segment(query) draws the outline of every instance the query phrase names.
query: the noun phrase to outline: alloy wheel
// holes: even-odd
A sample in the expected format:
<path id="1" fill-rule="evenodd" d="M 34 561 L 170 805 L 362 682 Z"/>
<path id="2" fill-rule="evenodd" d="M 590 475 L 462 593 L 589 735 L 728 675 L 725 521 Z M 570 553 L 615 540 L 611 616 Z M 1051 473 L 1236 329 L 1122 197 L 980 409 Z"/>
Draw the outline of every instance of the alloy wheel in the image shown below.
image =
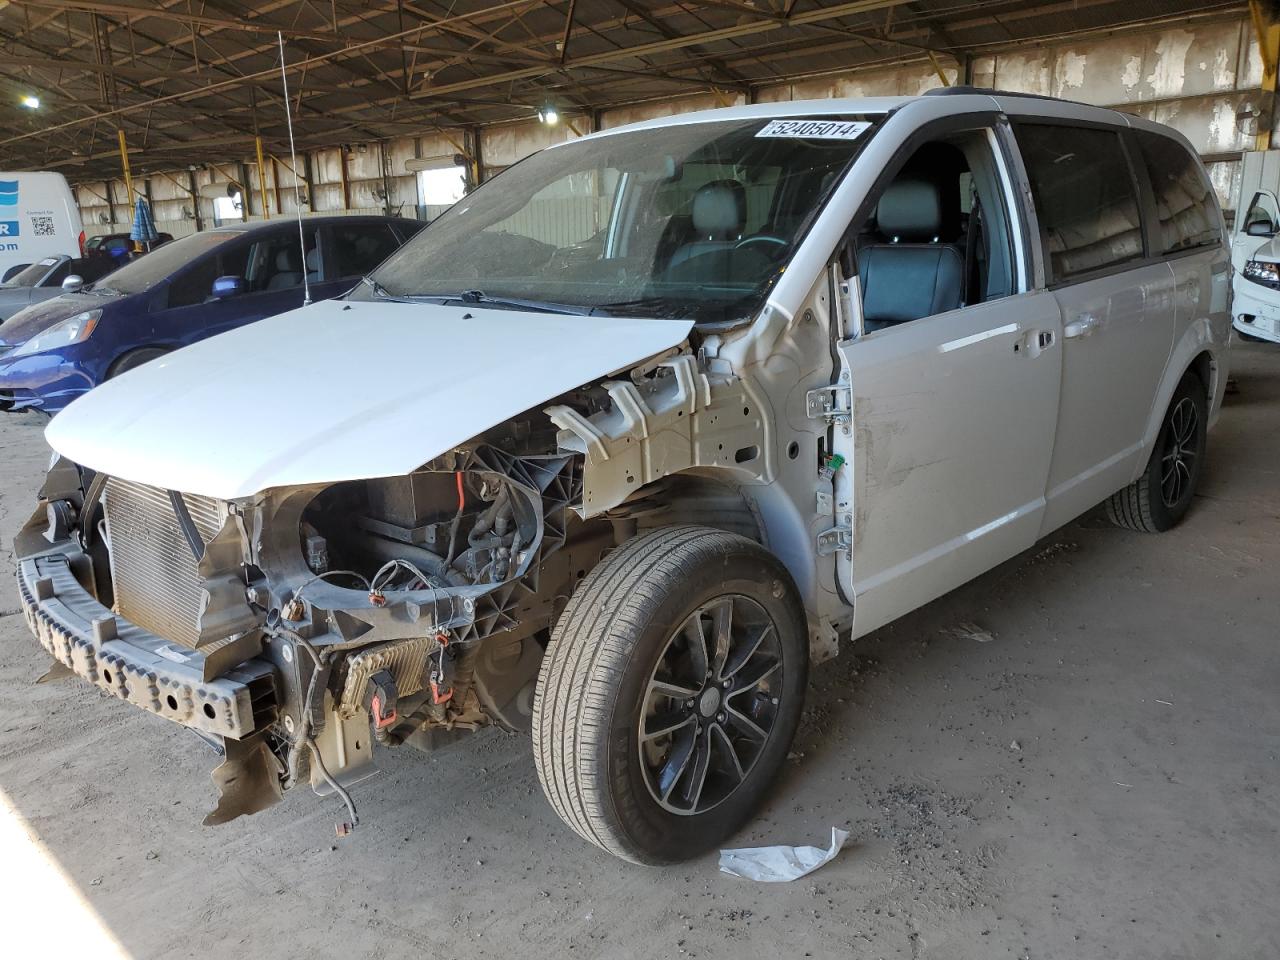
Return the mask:
<path id="1" fill-rule="evenodd" d="M 1195 404 L 1189 397 L 1184 397 L 1171 411 L 1166 426 L 1166 440 L 1161 460 L 1160 486 L 1162 501 L 1166 507 L 1172 508 L 1180 503 L 1190 488 L 1200 450 L 1199 417 Z"/>
<path id="2" fill-rule="evenodd" d="M 777 719 L 783 672 L 782 648 L 775 625 L 761 605 L 745 595 L 723 595 L 701 606 L 681 624 L 668 640 L 652 672 L 644 696 L 638 733 L 640 761 L 649 793 L 662 808 L 677 815 L 701 814 L 723 802 L 741 785 L 765 748 Z"/>

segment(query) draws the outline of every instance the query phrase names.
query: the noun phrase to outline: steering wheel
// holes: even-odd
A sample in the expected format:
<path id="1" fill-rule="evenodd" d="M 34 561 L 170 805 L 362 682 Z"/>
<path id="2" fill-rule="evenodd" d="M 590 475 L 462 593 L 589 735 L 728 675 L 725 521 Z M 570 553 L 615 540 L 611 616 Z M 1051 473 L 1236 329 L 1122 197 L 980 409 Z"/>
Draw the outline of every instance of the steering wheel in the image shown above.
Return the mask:
<path id="1" fill-rule="evenodd" d="M 771 243 L 783 247 L 789 246 L 789 241 L 773 235 L 763 234 L 759 234 L 739 240 L 734 246 L 735 251 L 747 247 L 748 245 L 760 243 Z"/>

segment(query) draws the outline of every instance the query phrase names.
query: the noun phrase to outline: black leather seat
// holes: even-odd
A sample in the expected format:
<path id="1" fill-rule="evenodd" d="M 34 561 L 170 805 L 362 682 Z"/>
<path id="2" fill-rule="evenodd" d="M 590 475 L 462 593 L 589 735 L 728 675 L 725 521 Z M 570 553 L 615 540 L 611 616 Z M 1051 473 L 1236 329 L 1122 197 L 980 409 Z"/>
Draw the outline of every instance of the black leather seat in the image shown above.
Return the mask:
<path id="1" fill-rule="evenodd" d="M 958 246 L 941 240 L 944 221 L 940 189 L 933 182 L 917 179 L 898 179 L 886 189 L 877 206 L 876 217 L 879 241 L 863 246 L 859 253 L 859 270 L 862 293 L 865 331 L 869 332 L 954 309 L 963 304 L 964 254 Z"/>
<path id="2" fill-rule="evenodd" d="M 746 222 L 747 206 L 745 187 L 737 180 L 722 179 L 706 183 L 695 192 L 692 202 L 691 220 L 694 239 L 678 248 L 672 257 L 667 269 L 673 268 L 686 261 L 704 254 L 733 249 L 740 238 Z"/>

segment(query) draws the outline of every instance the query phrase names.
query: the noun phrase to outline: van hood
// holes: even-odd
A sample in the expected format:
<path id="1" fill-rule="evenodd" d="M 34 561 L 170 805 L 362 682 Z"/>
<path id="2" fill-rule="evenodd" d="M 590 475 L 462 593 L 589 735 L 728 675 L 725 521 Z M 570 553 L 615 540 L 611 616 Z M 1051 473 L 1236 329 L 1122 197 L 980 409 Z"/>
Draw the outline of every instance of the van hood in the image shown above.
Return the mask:
<path id="1" fill-rule="evenodd" d="M 325 301 L 261 321 L 174 352 L 109 381 L 71 403 L 46 429 L 46 439 L 57 452 L 77 463 L 122 479 L 222 499 L 245 497 L 275 487 L 402 475 L 512 416 L 602 376 L 622 370 L 684 341 L 693 321 L 576 316 L 425 304 Z"/>
<path id="2" fill-rule="evenodd" d="M 56 323 L 88 310 L 99 309 L 110 303 L 122 298 L 122 296 L 96 296 L 85 294 L 63 294 L 26 306 L 0 324 L 0 350 L 19 345 Z M 28 299 L 31 291 L 25 288 Z"/>

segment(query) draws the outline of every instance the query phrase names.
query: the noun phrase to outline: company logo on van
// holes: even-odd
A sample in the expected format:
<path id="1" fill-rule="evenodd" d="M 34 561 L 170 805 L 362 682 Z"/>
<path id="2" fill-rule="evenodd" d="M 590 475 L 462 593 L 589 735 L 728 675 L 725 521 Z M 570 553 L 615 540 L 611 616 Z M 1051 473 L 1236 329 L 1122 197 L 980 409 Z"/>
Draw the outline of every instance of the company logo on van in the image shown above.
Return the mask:
<path id="1" fill-rule="evenodd" d="M 0 207 L 13 206 L 17 206 L 19 185 L 18 181 L 6 181 L 0 180 Z"/>
<path id="2" fill-rule="evenodd" d="M 11 221 L 0 221 L 0 238 L 16 237 L 20 235 L 20 225 L 18 220 Z"/>

